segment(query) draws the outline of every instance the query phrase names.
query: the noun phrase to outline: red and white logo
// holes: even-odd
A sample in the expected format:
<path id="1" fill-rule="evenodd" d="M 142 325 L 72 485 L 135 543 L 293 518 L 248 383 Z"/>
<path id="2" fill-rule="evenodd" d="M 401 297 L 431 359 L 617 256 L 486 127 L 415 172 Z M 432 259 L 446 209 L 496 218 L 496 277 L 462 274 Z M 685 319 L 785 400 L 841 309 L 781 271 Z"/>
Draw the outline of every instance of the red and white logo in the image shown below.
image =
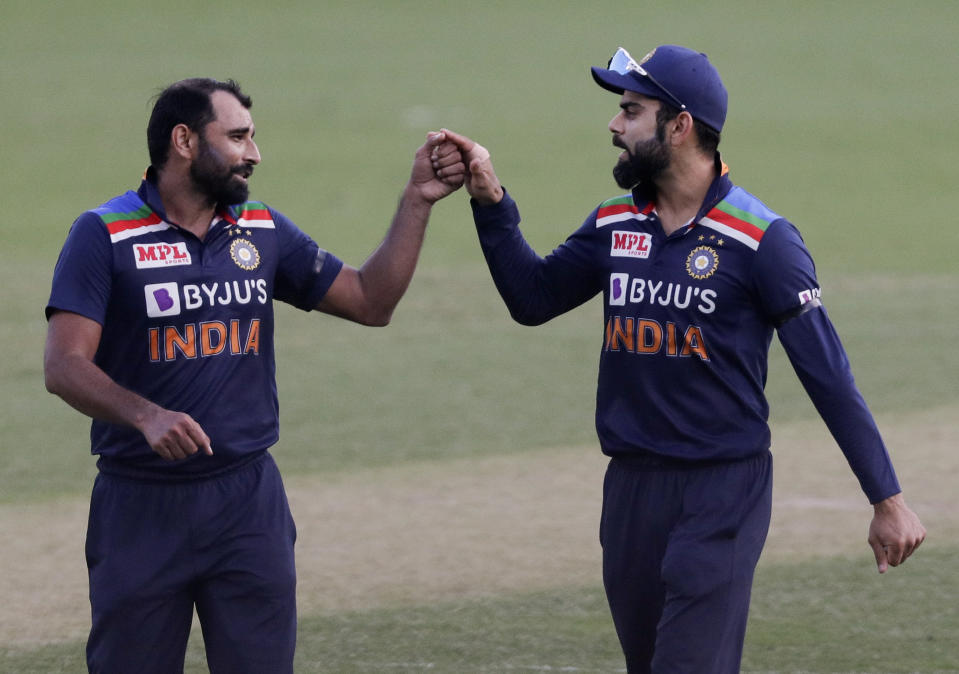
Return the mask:
<path id="1" fill-rule="evenodd" d="M 625 231 L 612 231 L 611 248 L 610 256 L 617 257 L 649 258 L 652 242 L 651 234 Z"/>
<path id="2" fill-rule="evenodd" d="M 175 243 L 133 244 L 133 250 L 137 269 L 163 267 L 192 264 L 191 257 L 185 242 L 177 242 Z"/>

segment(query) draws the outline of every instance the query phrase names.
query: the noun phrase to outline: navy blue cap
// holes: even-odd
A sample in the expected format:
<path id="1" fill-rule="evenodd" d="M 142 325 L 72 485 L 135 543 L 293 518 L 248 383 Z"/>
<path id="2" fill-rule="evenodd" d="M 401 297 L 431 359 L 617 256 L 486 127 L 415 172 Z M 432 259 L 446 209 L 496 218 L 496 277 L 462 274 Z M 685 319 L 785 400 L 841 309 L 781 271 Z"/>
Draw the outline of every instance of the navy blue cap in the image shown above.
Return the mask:
<path id="1" fill-rule="evenodd" d="M 610 61 L 608 68 L 591 67 L 592 77 L 601 87 L 621 95 L 625 89 L 666 102 L 678 108 L 687 110 L 691 116 L 717 131 L 721 131 L 726 117 L 728 96 L 719 74 L 705 54 L 678 45 L 662 45 L 652 50 L 638 63 L 621 47 Z"/>

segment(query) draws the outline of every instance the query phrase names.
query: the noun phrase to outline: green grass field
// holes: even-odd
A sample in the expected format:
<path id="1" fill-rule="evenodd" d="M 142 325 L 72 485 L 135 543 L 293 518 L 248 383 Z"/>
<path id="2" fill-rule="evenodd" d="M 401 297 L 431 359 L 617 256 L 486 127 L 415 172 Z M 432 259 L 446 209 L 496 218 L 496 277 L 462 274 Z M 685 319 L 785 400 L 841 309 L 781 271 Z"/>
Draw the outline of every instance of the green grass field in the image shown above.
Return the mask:
<path id="1" fill-rule="evenodd" d="M 170 81 L 193 75 L 237 78 L 251 95 L 262 159 L 252 193 L 290 216 L 323 246 L 356 265 L 379 243 L 425 131 L 444 126 L 470 134 L 490 149 L 500 176 L 520 204 L 527 238 L 544 254 L 567 236 L 599 201 L 618 193 L 609 173 L 616 156 L 606 127 L 618 100 L 593 84 L 587 66 L 602 64 L 619 44 L 640 55 L 659 43 L 686 43 L 710 54 L 731 94 L 721 149 L 734 179 L 798 225 L 817 262 L 824 300 L 848 350 L 860 387 L 880 421 L 910 501 L 929 528 L 929 541 L 905 566 L 879 578 L 864 542 L 870 509 L 779 350 L 773 349 L 769 383 L 777 471 L 774 528 L 759 567 L 743 665 L 750 672 L 959 672 L 959 524 L 952 505 L 959 486 L 959 352 L 948 347 L 959 328 L 959 236 L 945 205 L 954 192 L 952 164 L 959 151 L 956 37 L 959 5 L 950 1 L 687 2 L 643 7 L 605 1 L 382 2 L 162 3 L 5 1 L 0 22 L 0 119 L 4 131 L 0 183 L 7 216 L 0 232 L 1 339 L 10 347 L 0 366 L 0 672 L 81 672 L 88 615 L 83 555 L 84 511 L 95 469 L 89 453 L 87 420 L 44 391 L 42 379 L 43 310 L 56 257 L 71 221 L 84 210 L 136 185 L 147 162 L 144 134 L 151 95 Z M 282 438 L 274 453 L 287 479 L 297 520 L 301 603 L 297 672 L 623 671 L 623 665 L 602 594 L 596 537 L 602 467 L 592 426 L 601 309 L 595 302 L 537 329 L 512 324 L 485 271 L 464 193 L 437 205 L 417 275 L 390 328 L 375 330 L 281 307 L 276 314 Z M 190 644 L 187 671 L 205 671 L 198 632 Z"/>

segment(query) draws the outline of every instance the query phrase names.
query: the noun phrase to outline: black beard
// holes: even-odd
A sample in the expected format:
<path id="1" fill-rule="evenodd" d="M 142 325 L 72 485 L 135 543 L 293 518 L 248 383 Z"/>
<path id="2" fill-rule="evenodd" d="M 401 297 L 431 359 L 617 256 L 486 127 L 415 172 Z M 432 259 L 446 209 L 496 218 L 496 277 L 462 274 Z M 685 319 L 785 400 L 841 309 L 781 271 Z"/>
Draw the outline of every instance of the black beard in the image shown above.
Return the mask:
<path id="1" fill-rule="evenodd" d="M 645 141 L 637 142 L 631 152 L 627 152 L 627 157 L 619 161 L 613 169 L 613 176 L 618 186 L 624 189 L 630 189 L 640 183 L 652 186 L 655 181 L 669 167 L 670 159 L 668 148 L 658 136 Z M 614 141 L 614 145 L 621 146 Z"/>
<path id="2" fill-rule="evenodd" d="M 216 152 L 201 137 L 198 156 L 190 167 L 190 176 L 197 189 L 208 198 L 211 204 L 231 205 L 246 202 L 249 197 L 249 188 L 247 183 L 235 180 L 233 176 L 238 175 L 249 177 L 253 171 L 253 165 L 243 164 L 231 167 L 226 167 Z"/>

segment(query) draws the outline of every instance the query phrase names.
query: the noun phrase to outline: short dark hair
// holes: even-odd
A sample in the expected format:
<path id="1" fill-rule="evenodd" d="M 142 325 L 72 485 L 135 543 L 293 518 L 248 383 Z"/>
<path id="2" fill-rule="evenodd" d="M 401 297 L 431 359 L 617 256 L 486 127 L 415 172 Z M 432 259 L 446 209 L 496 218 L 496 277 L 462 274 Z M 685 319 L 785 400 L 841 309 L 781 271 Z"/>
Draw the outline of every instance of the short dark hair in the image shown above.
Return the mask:
<path id="1" fill-rule="evenodd" d="M 718 148 L 721 137 L 721 133 L 694 118 L 694 129 L 696 133 L 698 146 L 703 153 L 710 156 L 714 155 Z M 678 116 L 682 110 L 664 101 L 660 101 L 660 107 L 657 113 L 657 128 L 659 133 L 662 130 L 665 124 Z"/>
<path id="2" fill-rule="evenodd" d="M 171 133 L 174 127 L 180 124 L 184 124 L 191 129 L 200 132 L 210 122 L 214 120 L 215 115 L 210 96 L 216 91 L 225 91 L 233 95 L 248 110 L 252 105 L 252 99 L 242 92 L 239 84 L 231 79 L 224 82 L 208 78 L 190 78 L 179 81 L 168 86 L 156 96 L 147 131 L 147 140 L 151 166 L 157 169 L 164 166 L 168 158 Z"/>

